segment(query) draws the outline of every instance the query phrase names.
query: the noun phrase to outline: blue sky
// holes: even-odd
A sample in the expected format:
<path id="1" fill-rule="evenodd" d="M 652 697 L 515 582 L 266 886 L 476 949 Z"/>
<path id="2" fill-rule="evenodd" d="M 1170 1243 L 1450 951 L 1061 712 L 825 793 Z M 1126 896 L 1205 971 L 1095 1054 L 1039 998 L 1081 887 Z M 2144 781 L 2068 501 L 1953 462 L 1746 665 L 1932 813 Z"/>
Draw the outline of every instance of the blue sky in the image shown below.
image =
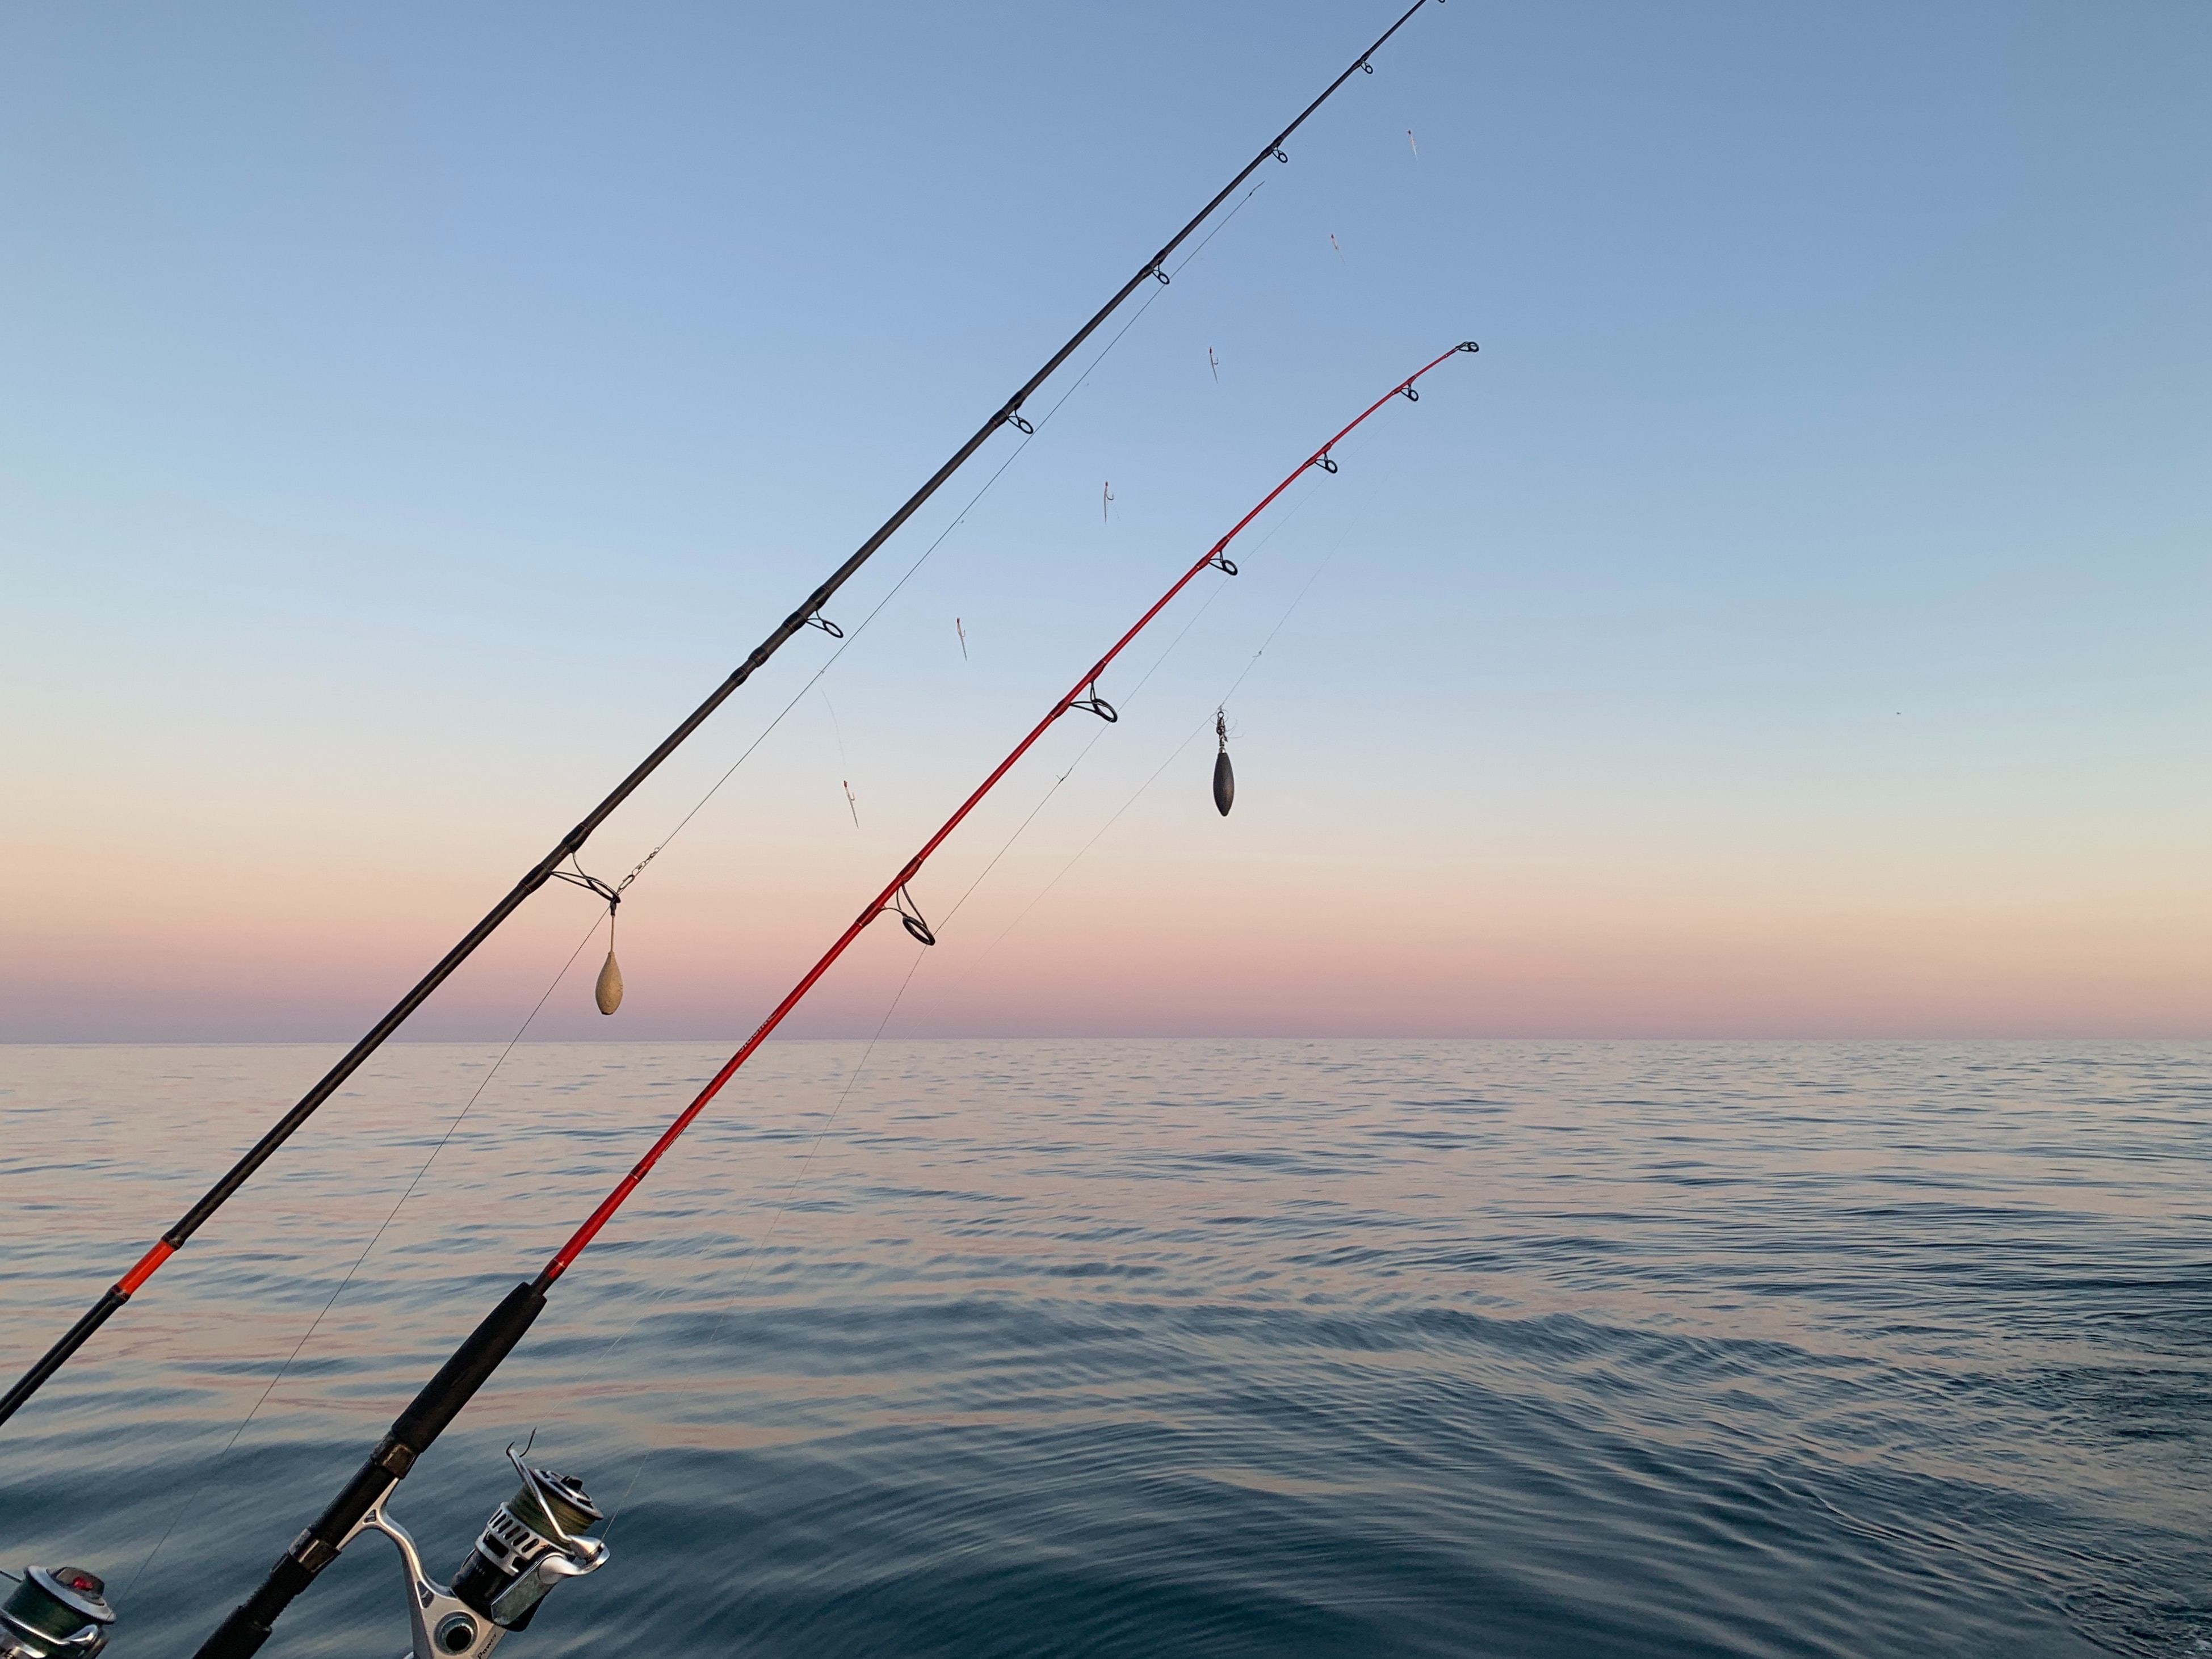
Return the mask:
<path id="1" fill-rule="evenodd" d="M 637 892 L 621 1031 L 562 998 L 544 1035 L 739 1032 L 1091 655 L 1322 434 L 1454 339 L 1483 343 L 1414 409 L 1390 411 L 1291 514 L 977 899 L 1011 919 L 1152 771 L 1315 576 L 1238 702 L 1239 813 L 1212 823 L 1198 748 L 990 955 L 942 951 L 908 1010 L 918 1030 L 2206 1031 L 2212 984 L 2208 611 L 2212 18 L 2200 7 L 1488 7 L 1433 4 L 1328 110 Z M 0 559 L 13 863 L 6 1037 L 345 1036 L 365 1024 L 1393 14 L 1387 6 L 16 9 L 0 22 Z M 627 868 L 698 798 L 824 654 L 800 642 L 601 836 L 590 863 Z M 423 1036 L 508 1030 L 590 918 L 550 897 L 422 1021 Z M 1004 457 L 1003 438 L 854 584 L 844 613 L 866 612 Z M 890 942 L 826 992 L 808 1030 L 872 1029 L 906 961 Z M 957 892 L 1060 769 L 1061 755 L 947 859 Z"/>

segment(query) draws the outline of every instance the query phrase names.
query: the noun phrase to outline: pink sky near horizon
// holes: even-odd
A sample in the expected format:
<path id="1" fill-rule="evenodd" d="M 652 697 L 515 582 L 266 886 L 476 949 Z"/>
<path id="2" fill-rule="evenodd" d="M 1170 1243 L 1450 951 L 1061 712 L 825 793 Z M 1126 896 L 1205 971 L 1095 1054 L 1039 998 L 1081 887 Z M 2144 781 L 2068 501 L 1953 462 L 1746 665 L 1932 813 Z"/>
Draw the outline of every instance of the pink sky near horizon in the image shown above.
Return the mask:
<path id="1" fill-rule="evenodd" d="M 1391 716 L 1392 688 L 1309 678 L 1323 632 L 1277 641 L 1278 679 L 1247 686 L 1236 812 L 1222 820 L 1207 798 L 1211 736 L 1176 749 L 1218 655 L 1175 661 L 1105 733 L 1079 715 L 1042 743 L 913 884 L 941 935 L 887 1028 L 893 1035 L 1919 1036 L 2194 1036 L 2212 1034 L 2212 872 L 2192 832 L 2204 781 L 2122 750 L 2082 750 L 2063 768 L 2004 724 L 1955 714 L 1930 732 L 1894 714 L 1807 738 L 1797 716 L 1705 709 L 1571 727 L 1573 745 L 1522 735 L 1523 710 L 1488 711 L 1455 755 Z M 0 1040 L 316 1040 L 357 1036 L 512 882 L 634 746 L 627 732 L 593 733 L 570 751 L 486 749 L 461 726 L 417 745 L 418 711 L 374 712 L 374 686 L 315 694 L 376 744 L 333 759 L 276 731 L 109 732 L 109 749 L 35 744 L 14 815 L 21 877 L 0 893 Z M 1022 730 L 1066 671 L 1054 662 L 985 697 L 847 703 L 836 727 L 811 702 L 699 814 L 632 890 L 619 924 L 628 1002 L 611 1020 L 588 1008 L 602 935 L 530 1029 L 532 1037 L 741 1038 Z M 557 885 L 538 894 L 406 1028 L 409 1037 L 506 1037 L 593 922 L 595 902 Z M 778 705 L 769 697 L 687 753 L 594 838 L 586 867 L 619 875 L 683 816 Z M 879 922 L 787 1024 L 787 1036 L 864 1035 L 878 1028 L 915 951 L 894 923 Z M 535 726 L 529 708 L 469 714 L 488 740 Z M 1096 733 L 1099 744 L 1016 840 L 1007 839 Z M 1085 616 L 1062 629 L 1070 644 L 1099 631 Z M 947 912 L 1006 846 L 959 916 Z"/>
<path id="2" fill-rule="evenodd" d="M 921 964 L 888 1029 L 892 1035 L 1893 1036 L 2200 1036 L 2212 1031 L 2212 908 L 2154 865 L 2061 878 L 2027 859 L 1861 856 L 1820 878 L 1818 853 L 1760 860 L 1753 848 L 1624 850 L 1589 832 L 1578 848 L 1498 831 L 1456 856 L 1447 835 L 1407 837 L 1381 854 L 1350 818 L 1248 794 L 1226 825 L 1201 799 L 1205 753 L 1192 749 L 1176 791 L 1157 787 L 1025 915 L 1021 914 L 1097 824 L 1083 813 L 1008 856 Z M 46 848 L 37 877 L 5 900 L 12 951 L 0 974 L 4 1036 L 15 1040 L 344 1040 L 358 1034 L 499 890 L 505 867 L 486 854 L 410 884 L 396 848 L 363 866 L 284 855 L 276 841 L 161 865 L 99 847 Z M 674 859 L 632 892 L 618 933 L 629 997 L 612 1019 L 587 1007 L 605 935 L 595 935 L 530 1034 L 535 1037 L 741 1037 L 900 860 L 793 836 L 737 860 Z M 594 915 L 581 893 L 544 892 L 414 1021 L 409 1036 L 488 1038 L 509 1035 Z M 888 920 L 866 935 L 783 1029 L 788 1036 L 863 1036 L 876 1029 L 918 949 Z M 939 918 L 1005 835 L 957 837 L 915 887 Z"/>

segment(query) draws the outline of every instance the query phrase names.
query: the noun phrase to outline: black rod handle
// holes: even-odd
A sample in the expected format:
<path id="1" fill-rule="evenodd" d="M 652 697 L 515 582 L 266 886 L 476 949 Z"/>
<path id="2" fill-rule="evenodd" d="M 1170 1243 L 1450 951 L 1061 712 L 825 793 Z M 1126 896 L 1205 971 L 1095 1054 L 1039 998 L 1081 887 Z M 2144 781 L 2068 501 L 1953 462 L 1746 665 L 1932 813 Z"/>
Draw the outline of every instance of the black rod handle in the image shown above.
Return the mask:
<path id="1" fill-rule="evenodd" d="M 196 1659 L 243 1659 L 265 1644 L 278 1617 L 331 1560 L 366 1515 L 409 1471 L 513 1350 L 545 1305 L 545 1294 L 532 1284 L 518 1284 L 482 1322 L 404 1409 L 338 1496 L 281 1556 L 259 1586 L 197 1650 Z"/>

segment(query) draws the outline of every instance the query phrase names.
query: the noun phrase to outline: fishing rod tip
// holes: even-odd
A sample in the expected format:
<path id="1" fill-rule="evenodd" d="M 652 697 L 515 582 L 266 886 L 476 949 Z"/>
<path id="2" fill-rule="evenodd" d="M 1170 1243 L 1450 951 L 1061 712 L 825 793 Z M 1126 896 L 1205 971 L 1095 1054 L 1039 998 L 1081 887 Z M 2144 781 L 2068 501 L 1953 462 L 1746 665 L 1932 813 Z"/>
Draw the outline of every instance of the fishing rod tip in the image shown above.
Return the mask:
<path id="1" fill-rule="evenodd" d="M 1479 352 L 1480 349 L 1478 343 L 1471 339 L 1462 342 L 1455 349 L 1460 351 L 1471 354 Z"/>

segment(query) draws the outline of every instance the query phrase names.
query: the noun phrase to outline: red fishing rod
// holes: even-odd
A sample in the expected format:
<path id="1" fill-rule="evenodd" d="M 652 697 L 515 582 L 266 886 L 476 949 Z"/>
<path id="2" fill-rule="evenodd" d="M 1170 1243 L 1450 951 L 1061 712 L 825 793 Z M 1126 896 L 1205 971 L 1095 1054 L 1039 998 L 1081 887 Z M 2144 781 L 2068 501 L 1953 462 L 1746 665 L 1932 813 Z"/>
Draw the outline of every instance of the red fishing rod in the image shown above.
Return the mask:
<path id="1" fill-rule="evenodd" d="M 1336 472 L 1334 447 L 1395 397 L 1418 401 L 1417 382 L 1449 357 L 1479 349 L 1469 340 L 1434 358 L 1378 398 L 1295 468 L 1171 585 L 1044 715 L 862 910 L 530 1282 L 518 1285 L 473 1332 L 403 1413 L 339 1496 L 279 1559 L 259 1587 L 198 1650 L 198 1659 L 240 1659 L 259 1650 L 283 1611 L 361 1530 L 372 1529 L 406 1540 L 381 1509 L 393 1488 L 515 1346 L 545 1305 L 548 1294 L 666 1152 L 791 1012 L 878 917 L 892 913 L 919 943 L 933 946 L 935 936 L 908 890 L 933 854 L 1021 758 L 1064 714 L 1079 708 L 1114 722 L 1119 714 L 1098 693 L 1097 680 L 1121 653 L 1188 585 L 1208 568 L 1237 574 L 1225 550 L 1245 529 L 1309 468 Z M 599 1515 L 574 1481 L 523 1467 L 524 1489 L 496 1514 L 450 1589 L 424 1577 L 410 1540 L 401 1550 L 410 1574 L 417 1633 L 430 1651 L 473 1656 L 485 1653 L 514 1625 L 501 1621 L 501 1607 L 522 1605 L 526 1620 L 556 1579 L 593 1571 L 605 1558 L 605 1546 L 554 1527 L 560 1542 L 531 1518 L 556 1513 L 560 1505 L 533 1493 L 534 1485 L 559 1487 L 577 1534 Z M 519 1526 L 544 1547 L 529 1559 L 544 1585 L 521 1604 L 520 1595 L 541 1581 L 521 1573 L 503 1577 L 510 1560 L 534 1546 L 512 1544 Z"/>
<path id="2" fill-rule="evenodd" d="M 550 880 L 562 879 L 586 887 L 614 906 L 620 890 L 574 868 L 562 870 L 605 820 L 776 652 L 811 625 L 836 638 L 842 634 L 822 611 L 851 576 L 1002 426 L 1029 434 L 1036 429 L 1021 411 L 1027 399 L 1133 294 L 1151 282 L 1169 283 L 1168 258 L 1267 161 L 1288 161 L 1283 145 L 1354 73 L 1372 71 L 1371 58 L 1429 0 L 1416 1 L 1267 145 L 986 420 L 945 462 L 803 601 L 707 698 L 573 828 L 293 1106 L 289 1109 L 0 1396 L 0 1423 L 9 1418 L 111 1318 L 523 902 Z"/>

